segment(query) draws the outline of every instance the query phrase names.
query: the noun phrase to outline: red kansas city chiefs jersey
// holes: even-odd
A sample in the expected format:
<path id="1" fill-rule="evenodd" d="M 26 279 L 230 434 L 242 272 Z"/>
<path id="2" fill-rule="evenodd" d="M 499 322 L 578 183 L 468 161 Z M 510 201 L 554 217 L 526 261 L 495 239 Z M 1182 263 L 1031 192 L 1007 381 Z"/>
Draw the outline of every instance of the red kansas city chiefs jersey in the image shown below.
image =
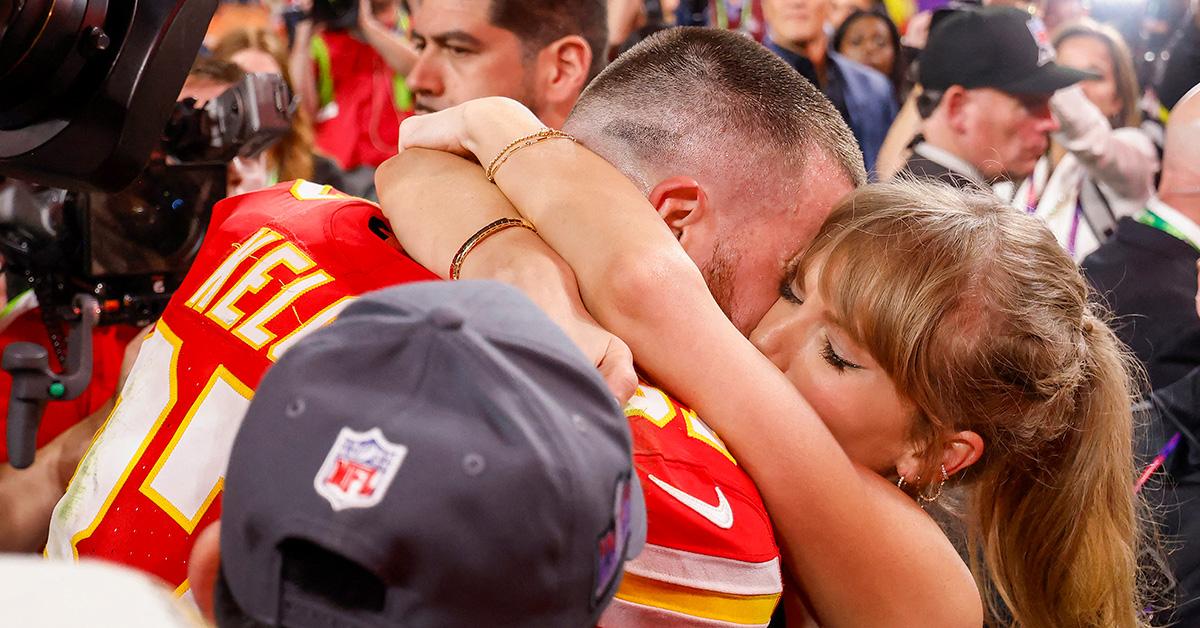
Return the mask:
<path id="1" fill-rule="evenodd" d="M 224 200 L 217 205 L 204 244 L 188 275 L 143 346 L 115 408 L 77 470 L 52 519 L 46 555 L 59 558 L 93 557 L 116 561 L 155 574 L 185 593 L 187 561 L 195 536 L 219 516 L 223 478 L 233 440 L 250 399 L 266 369 L 299 339 L 329 323 L 358 294 L 395 284 L 437 278 L 399 251 L 377 206 L 309 182 L 297 181 Z"/>
<path id="2" fill-rule="evenodd" d="M 718 436 L 693 412 L 658 389 L 643 383 L 625 408 L 634 441 L 634 463 L 643 490 L 647 514 L 647 542 L 640 556 L 627 563 L 620 589 L 599 623 L 605 628 L 626 628 L 636 626 L 766 626 L 782 592 L 779 551 L 774 539 L 772 525 L 754 483 L 738 465 Z"/>

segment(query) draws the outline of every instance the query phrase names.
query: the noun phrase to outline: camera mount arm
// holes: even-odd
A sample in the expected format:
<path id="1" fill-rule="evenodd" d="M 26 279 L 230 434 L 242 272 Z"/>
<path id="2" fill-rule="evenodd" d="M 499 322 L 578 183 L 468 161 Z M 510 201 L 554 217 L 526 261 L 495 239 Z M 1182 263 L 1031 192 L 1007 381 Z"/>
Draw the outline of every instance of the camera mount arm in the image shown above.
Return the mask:
<path id="1" fill-rule="evenodd" d="M 67 362 L 63 374 L 50 371 L 47 349 L 34 343 L 16 342 L 5 348 L 0 366 L 12 376 L 12 380 L 7 419 L 7 440 L 10 465 L 19 469 L 28 468 L 33 462 L 36 450 L 36 436 L 46 402 L 50 400 L 60 401 L 73 399 L 82 394 L 91 380 L 93 360 L 92 349 L 92 333 L 99 316 L 99 307 L 95 297 L 81 294 L 74 298 L 74 308 L 78 317 L 69 323 L 70 330 Z"/>

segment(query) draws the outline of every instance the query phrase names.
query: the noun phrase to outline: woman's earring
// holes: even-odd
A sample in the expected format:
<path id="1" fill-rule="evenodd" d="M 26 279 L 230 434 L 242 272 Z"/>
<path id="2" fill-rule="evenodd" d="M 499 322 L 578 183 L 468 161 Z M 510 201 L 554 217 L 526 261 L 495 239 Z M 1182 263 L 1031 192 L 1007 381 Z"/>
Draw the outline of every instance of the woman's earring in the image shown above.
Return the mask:
<path id="1" fill-rule="evenodd" d="M 936 502 L 942 493 L 945 484 L 948 479 L 948 475 L 943 464 L 940 466 L 941 476 L 941 480 L 937 483 L 935 493 L 931 496 L 927 496 L 923 489 L 918 495 L 919 501 L 923 504 L 927 504 Z"/>
<path id="2" fill-rule="evenodd" d="M 898 479 L 896 484 L 897 488 L 903 491 L 905 486 L 907 483 L 906 478 L 901 474 Z"/>

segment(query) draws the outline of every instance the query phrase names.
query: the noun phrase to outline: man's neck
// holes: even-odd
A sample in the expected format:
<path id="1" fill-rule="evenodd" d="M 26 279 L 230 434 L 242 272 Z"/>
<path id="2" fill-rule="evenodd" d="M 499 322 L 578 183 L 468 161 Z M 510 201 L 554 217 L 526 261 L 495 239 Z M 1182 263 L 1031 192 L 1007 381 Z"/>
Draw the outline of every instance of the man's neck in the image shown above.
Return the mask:
<path id="1" fill-rule="evenodd" d="M 1183 215 L 1196 224 L 1200 226 L 1200 194 L 1175 194 L 1168 190 L 1159 195 L 1160 200 Z"/>
<path id="2" fill-rule="evenodd" d="M 1158 187 L 1157 196 L 1159 200 L 1182 214 L 1196 224 L 1200 226 L 1200 171 L 1196 171 L 1190 163 L 1182 166 L 1178 163 L 1169 159 L 1165 161 Z"/>
<path id="3" fill-rule="evenodd" d="M 924 144 L 936 150 L 927 152 L 935 153 L 936 157 L 926 157 L 962 175 L 972 177 L 983 183 L 987 183 L 977 168 L 963 157 L 952 134 L 935 123 L 926 123 L 923 130 Z"/>

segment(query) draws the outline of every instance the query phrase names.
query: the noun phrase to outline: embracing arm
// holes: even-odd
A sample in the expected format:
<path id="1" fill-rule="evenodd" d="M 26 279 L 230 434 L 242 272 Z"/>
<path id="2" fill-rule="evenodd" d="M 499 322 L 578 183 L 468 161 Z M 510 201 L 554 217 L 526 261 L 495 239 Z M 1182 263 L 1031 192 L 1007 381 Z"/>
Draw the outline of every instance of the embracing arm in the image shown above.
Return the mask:
<path id="1" fill-rule="evenodd" d="M 789 567 L 805 591 L 823 625 L 956 626 L 981 624 L 983 614 L 973 586 L 961 587 L 965 570 L 944 538 L 913 503 L 879 477 L 854 466 L 822 422 L 785 377 L 737 331 L 714 302 L 701 275 L 641 193 L 604 160 L 570 141 L 550 140 L 513 154 L 496 175 L 498 186 L 576 273 L 584 302 L 599 322 L 630 344 L 641 368 L 701 414 L 722 436 L 759 487 L 776 527 Z M 462 146 L 487 163 L 512 139 L 540 129 L 540 122 L 511 101 L 492 99 L 470 103 L 446 116 L 462 115 L 465 128 Z M 440 139 L 421 135 L 434 120 L 409 121 L 401 136 L 404 145 L 439 145 Z"/>
<path id="2" fill-rule="evenodd" d="M 97 431 L 113 407 L 111 400 L 95 412 L 62 433 L 49 443 L 38 450 L 33 464 L 25 469 L 18 470 L 5 463 L 0 463 L 0 527 L 0 552 L 37 552 L 45 545 L 54 508 L 64 493 L 74 471 Z"/>
<path id="3" fill-rule="evenodd" d="M 436 151 L 413 149 L 387 160 L 376 172 L 376 185 L 382 209 L 407 255 L 443 278 L 448 278 L 450 264 L 459 247 L 481 227 L 501 218 L 520 218 L 518 213 L 494 185 L 485 180 L 481 168 L 459 157 Z M 533 232 L 522 228 L 510 228 L 491 236 L 473 248 L 461 267 L 462 279 L 492 279 L 513 285 L 527 296 L 554 320 L 597 366 L 616 398 L 623 403 L 633 394 L 637 381 L 628 349 L 621 341 L 598 326 L 583 307 L 574 274 L 564 261 Z"/>

